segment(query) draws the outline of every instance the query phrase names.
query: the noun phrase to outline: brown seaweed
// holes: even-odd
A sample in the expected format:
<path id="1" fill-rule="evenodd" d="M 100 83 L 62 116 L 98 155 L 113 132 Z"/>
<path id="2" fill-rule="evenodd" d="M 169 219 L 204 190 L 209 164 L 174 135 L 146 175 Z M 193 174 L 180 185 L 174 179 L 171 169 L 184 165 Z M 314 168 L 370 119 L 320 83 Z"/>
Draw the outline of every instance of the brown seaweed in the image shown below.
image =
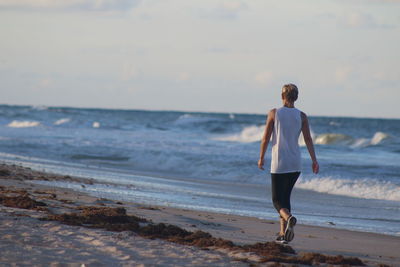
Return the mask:
<path id="1" fill-rule="evenodd" d="M 35 200 L 31 198 L 26 194 L 22 195 L 12 196 L 8 196 L 0 195 L 0 204 L 4 206 L 15 208 L 29 209 L 42 210 L 43 210 L 43 206 L 46 206 L 46 204 L 42 202 L 38 201 Z"/>
<path id="2" fill-rule="evenodd" d="M 78 213 L 50 214 L 46 219 L 59 221 L 66 224 L 107 229 L 111 231 L 132 231 L 143 237 L 163 239 L 172 242 L 199 247 L 204 249 L 211 248 L 222 248 L 234 251 L 251 252 L 256 254 L 262 257 L 261 262 L 289 263 L 296 264 L 315 265 L 321 263 L 340 265 L 354 265 L 363 266 L 364 264 L 360 259 L 351 257 L 346 258 L 340 255 L 336 256 L 330 256 L 317 253 L 305 253 L 298 255 L 292 247 L 280 245 L 273 242 L 258 243 L 247 245 L 238 245 L 229 240 L 214 237 L 209 233 L 202 231 L 191 232 L 174 225 L 161 223 L 156 224 L 142 218 L 132 215 L 127 215 L 125 208 L 96 207 L 92 206 L 80 207 L 81 211 Z"/>

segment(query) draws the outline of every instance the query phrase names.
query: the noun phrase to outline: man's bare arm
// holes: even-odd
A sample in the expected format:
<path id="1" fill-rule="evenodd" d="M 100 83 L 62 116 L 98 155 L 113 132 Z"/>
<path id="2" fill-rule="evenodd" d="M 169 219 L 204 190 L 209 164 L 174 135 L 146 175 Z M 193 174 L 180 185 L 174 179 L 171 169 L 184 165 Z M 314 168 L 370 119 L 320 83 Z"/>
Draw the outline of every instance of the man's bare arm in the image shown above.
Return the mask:
<path id="1" fill-rule="evenodd" d="M 309 127 L 308 119 L 305 113 L 302 112 L 301 114 L 302 118 L 302 131 L 305 143 L 307 147 L 309 153 L 312 160 L 312 168 L 313 172 L 317 174 L 319 171 L 319 165 L 316 157 L 313 143 Z"/>
<path id="2" fill-rule="evenodd" d="M 272 109 L 268 114 L 268 116 L 266 122 L 265 129 L 262 138 L 260 148 L 260 158 L 258 162 L 258 167 L 263 170 L 265 169 L 263 167 L 264 163 L 264 159 L 265 155 L 268 145 L 269 141 L 271 137 L 274 126 L 275 115 L 276 109 Z"/>

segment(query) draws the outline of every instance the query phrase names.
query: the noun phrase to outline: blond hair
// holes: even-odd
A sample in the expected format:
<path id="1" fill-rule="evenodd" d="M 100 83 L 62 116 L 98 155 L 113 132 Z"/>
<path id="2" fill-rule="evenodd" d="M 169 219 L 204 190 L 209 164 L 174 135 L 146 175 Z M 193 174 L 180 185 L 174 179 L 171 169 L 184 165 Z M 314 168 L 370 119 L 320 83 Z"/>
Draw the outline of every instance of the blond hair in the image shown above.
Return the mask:
<path id="1" fill-rule="evenodd" d="M 282 88 L 282 97 L 287 100 L 291 102 L 295 102 L 297 100 L 298 96 L 298 89 L 296 85 L 292 84 L 285 84 Z"/>

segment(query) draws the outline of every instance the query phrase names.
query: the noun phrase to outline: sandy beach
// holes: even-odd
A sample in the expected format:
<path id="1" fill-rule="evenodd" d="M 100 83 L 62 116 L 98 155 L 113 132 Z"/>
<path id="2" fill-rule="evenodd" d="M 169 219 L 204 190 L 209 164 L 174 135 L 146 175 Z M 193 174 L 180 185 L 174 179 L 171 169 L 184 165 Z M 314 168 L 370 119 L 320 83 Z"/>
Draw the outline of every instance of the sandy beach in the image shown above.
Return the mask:
<path id="1" fill-rule="evenodd" d="M 119 202 L 90 196 L 79 192 L 36 184 L 37 180 L 58 180 L 80 182 L 82 186 L 96 182 L 92 180 L 39 172 L 18 166 L 0 164 L 0 230 L 1 234 L 0 251 L 0 265 L 5 266 L 203 266 L 279 266 L 307 266 L 311 265 L 336 266 L 364 265 L 369 266 L 400 266 L 399 248 L 400 237 L 378 234 L 303 225 L 296 226 L 296 236 L 289 246 L 278 245 L 272 242 L 279 227 L 276 221 L 270 221 L 247 217 L 154 206 L 146 206 L 135 203 Z"/>

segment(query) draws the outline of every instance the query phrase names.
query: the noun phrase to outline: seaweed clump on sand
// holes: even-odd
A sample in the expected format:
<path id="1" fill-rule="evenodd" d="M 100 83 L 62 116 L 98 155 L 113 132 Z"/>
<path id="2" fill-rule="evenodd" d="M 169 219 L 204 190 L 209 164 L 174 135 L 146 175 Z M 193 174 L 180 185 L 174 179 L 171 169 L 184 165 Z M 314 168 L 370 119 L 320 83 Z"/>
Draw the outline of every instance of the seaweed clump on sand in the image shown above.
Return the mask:
<path id="1" fill-rule="evenodd" d="M 198 230 L 200 231 L 191 232 L 174 225 L 169 225 L 162 223 L 156 224 L 149 224 L 139 229 L 138 234 L 145 237 L 150 238 L 156 238 L 165 239 L 169 241 L 181 244 L 195 246 L 203 248 L 212 247 L 227 248 L 231 248 L 235 247 L 234 243 L 228 240 L 220 238 L 214 238 L 211 234 Z"/>
<path id="2" fill-rule="evenodd" d="M 42 202 L 34 200 L 35 199 L 30 198 L 28 194 L 22 194 L 24 195 L 10 196 L 0 195 L 0 204 L 4 206 L 15 208 L 29 209 L 38 210 L 44 210 L 43 206 L 46 206 L 46 204 Z"/>
<path id="3" fill-rule="evenodd" d="M 86 206 L 87 207 L 80 207 L 80 213 L 51 214 L 44 220 L 53 220 L 61 222 L 65 224 L 106 229 L 112 231 L 132 231 L 143 237 L 163 239 L 172 242 L 199 247 L 204 249 L 211 248 L 222 248 L 234 251 L 249 252 L 254 253 L 262 257 L 261 262 L 274 262 L 313 265 L 321 263 L 331 264 L 353 265 L 364 266 L 363 262 L 357 258 L 346 258 L 342 256 L 331 256 L 315 253 L 306 253 L 297 255 L 291 246 L 285 246 L 271 242 L 259 243 L 248 245 L 238 245 L 229 240 L 214 237 L 209 233 L 202 231 L 191 232 L 174 225 L 160 223 L 156 224 L 143 218 L 132 215 L 127 215 L 126 210 L 121 208 Z"/>
<path id="4" fill-rule="evenodd" d="M 341 255 L 333 256 L 325 255 L 318 253 L 302 253 L 300 257 L 303 260 L 311 263 L 312 264 L 323 263 L 335 265 L 350 265 L 361 266 L 365 266 L 365 265 L 359 258 L 353 257 L 345 257 Z"/>
<path id="5" fill-rule="evenodd" d="M 318 253 L 300 253 L 300 256 L 283 256 L 278 254 L 272 255 L 267 255 L 259 262 L 269 262 L 273 261 L 274 262 L 291 263 L 309 265 L 313 266 L 321 263 L 328 264 L 346 266 L 366 266 L 359 258 L 353 257 L 344 257 L 341 255 L 334 256 L 326 255 Z"/>
<path id="6" fill-rule="evenodd" d="M 17 190 L 14 190 L 6 188 L 2 186 L 0 186 L 0 204 L 7 207 L 26 209 L 37 210 L 47 210 L 47 209 L 43 207 L 47 205 L 43 202 L 37 201 L 31 198 L 26 190 L 21 189 Z"/>
<path id="7" fill-rule="evenodd" d="M 148 220 L 135 216 L 126 214 L 126 210 L 123 208 L 118 208 L 98 207 L 88 206 L 86 207 L 80 207 L 81 211 L 77 213 L 52 214 L 45 218 L 47 220 L 53 220 L 61 222 L 68 225 L 85 226 L 96 228 L 103 228 L 110 231 L 137 231 L 139 228 L 139 222 L 145 222 Z"/>

